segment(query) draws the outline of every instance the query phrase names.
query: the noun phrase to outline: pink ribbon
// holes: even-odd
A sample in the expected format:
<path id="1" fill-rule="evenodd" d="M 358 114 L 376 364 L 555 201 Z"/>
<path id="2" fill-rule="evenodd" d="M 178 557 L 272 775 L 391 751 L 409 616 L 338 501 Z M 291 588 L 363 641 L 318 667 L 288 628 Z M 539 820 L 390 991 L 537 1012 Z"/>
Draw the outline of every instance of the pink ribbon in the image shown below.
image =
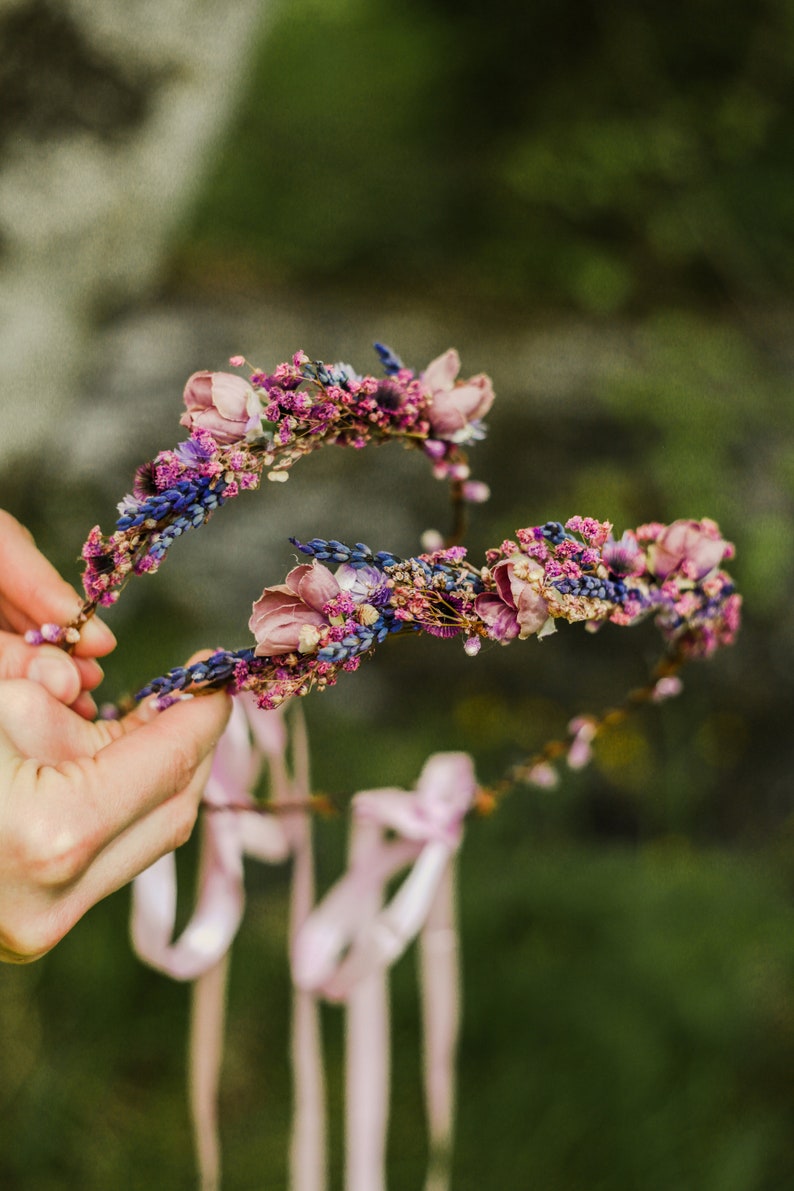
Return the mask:
<path id="1" fill-rule="evenodd" d="M 302 718 L 297 717 L 293 743 L 294 776 L 290 778 L 286 764 L 286 730 L 278 713 L 260 712 L 247 697 L 236 699 L 233 715 L 217 750 L 204 798 L 213 808 L 204 815 L 196 913 L 175 941 L 176 871 L 173 854 L 163 858 L 134 881 L 132 937 L 141 959 L 176 979 L 193 981 L 190 1039 L 190 1099 L 201 1191 L 219 1191 L 220 1175 L 217 1098 L 222 1056 L 228 953 L 244 910 L 243 863 L 245 855 L 276 863 L 294 857 L 290 931 L 294 985 L 292 1051 L 295 1103 L 291 1156 L 292 1191 L 324 1191 L 326 1184 L 325 1100 L 317 995 L 347 1003 L 347 1191 L 385 1191 L 385 1141 L 388 1118 L 388 992 L 385 971 L 420 933 L 424 1035 L 424 1081 L 431 1156 L 425 1191 L 447 1191 L 454 1108 L 454 1069 L 458 1030 L 458 966 L 452 867 L 476 787 L 471 759 L 465 754 L 438 754 L 428 760 L 413 793 L 388 788 L 354 796 L 349 871 L 315 909 L 310 816 L 296 813 L 279 820 L 258 812 L 250 793 L 266 760 L 272 796 L 280 804 L 309 797 L 308 750 Z M 412 869 L 389 904 L 383 907 L 384 889 L 391 878 L 410 865 Z"/>
<path id="2" fill-rule="evenodd" d="M 134 948 L 142 960 L 175 979 L 194 981 L 191 1002 L 189 1089 L 197 1161 L 202 1191 L 217 1191 L 220 1186 L 220 1150 L 217 1115 L 217 1098 L 222 1056 L 228 952 L 239 927 L 244 909 L 243 859 L 247 856 L 276 864 L 294 856 L 292 930 L 297 931 L 314 899 L 314 884 L 311 854 L 311 825 L 306 814 L 286 815 L 283 821 L 257 811 L 251 795 L 265 761 L 269 764 L 271 795 L 279 804 L 309 797 L 308 750 L 302 722 L 299 718 L 294 741 L 295 775 L 291 781 L 286 768 L 286 729 L 279 713 L 258 710 L 251 695 L 236 698 L 231 719 L 218 746 L 204 797 L 211 808 L 202 816 L 199 888 L 195 913 L 177 940 L 173 940 L 177 900 L 176 867 L 173 853 L 160 859 L 134 881 L 131 931 Z M 296 990 L 292 1034 L 296 1103 L 293 1139 L 293 1187 L 298 1191 L 323 1191 L 325 1185 L 324 1094 L 317 1008 L 312 999 Z"/>
<path id="3" fill-rule="evenodd" d="M 239 928 L 244 908 L 243 857 L 247 854 L 268 862 L 284 862 L 291 850 L 283 824 L 272 817 L 258 813 L 249 791 L 256 782 L 263 756 L 278 757 L 285 747 L 285 729 L 276 713 L 257 713 L 271 719 L 266 725 L 258 724 L 256 746 L 250 735 L 248 712 L 241 699 L 236 701 L 229 724 L 218 745 L 204 798 L 213 809 L 201 817 L 202 853 L 197 904 L 193 916 L 177 940 L 172 941 L 177 905 L 176 863 L 173 852 L 161 858 L 134 881 L 131 930 L 134 949 L 143 961 L 177 980 L 194 980 L 215 965 L 227 952 Z M 250 806 L 250 810 L 228 809 Z"/>
<path id="4" fill-rule="evenodd" d="M 459 982 L 452 871 L 454 857 L 462 838 L 463 819 L 473 803 L 476 785 L 472 761 L 465 753 L 434 754 L 426 763 L 413 794 L 391 788 L 360 793 L 354 797 L 349 869 L 308 917 L 292 942 L 292 971 L 296 986 L 347 1005 L 347 1191 L 382 1191 L 385 1187 L 385 1143 L 388 1112 L 389 1063 L 387 970 L 420 932 L 424 1023 L 424 1081 L 431 1155 L 426 1191 L 443 1191 L 448 1185 L 454 1109 L 454 1068 L 459 1016 Z M 383 906 L 385 884 L 409 864 L 413 868 L 389 903 Z"/>

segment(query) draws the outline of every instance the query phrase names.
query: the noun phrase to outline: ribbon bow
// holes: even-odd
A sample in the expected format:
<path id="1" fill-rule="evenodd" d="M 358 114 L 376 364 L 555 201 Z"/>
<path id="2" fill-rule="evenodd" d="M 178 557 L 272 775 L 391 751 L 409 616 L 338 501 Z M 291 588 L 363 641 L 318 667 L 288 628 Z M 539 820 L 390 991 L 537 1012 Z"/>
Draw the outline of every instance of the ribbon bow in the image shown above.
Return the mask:
<path id="1" fill-rule="evenodd" d="M 298 987 L 347 1004 L 347 1191 L 381 1191 L 385 1186 L 385 1146 L 388 1100 L 388 1005 L 385 973 L 421 930 L 422 1000 L 425 1040 L 424 1082 L 431 1155 L 426 1191 L 443 1191 L 448 1186 L 454 1105 L 454 1065 L 459 1019 L 459 979 L 454 907 L 453 860 L 462 838 L 463 819 L 475 800 L 476 782 L 471 757 L 462 753 L 435 754 L 426 763 L 413 793 L 390 788 L 359 793 L 354 798 L 349 870 L 314 909 L 293 939 L 292 976 Z M 412 870 L 387 906 L 383 906 L 385 885 L 397 873 L 412 863 Z"/>

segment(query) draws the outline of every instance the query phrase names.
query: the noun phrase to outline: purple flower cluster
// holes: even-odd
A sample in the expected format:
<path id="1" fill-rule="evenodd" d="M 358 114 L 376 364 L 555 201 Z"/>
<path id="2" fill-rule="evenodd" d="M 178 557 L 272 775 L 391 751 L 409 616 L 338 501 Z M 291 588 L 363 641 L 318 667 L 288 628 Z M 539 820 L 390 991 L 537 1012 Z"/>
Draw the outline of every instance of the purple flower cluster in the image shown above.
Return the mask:
<path id="1" fill-rule="evenodd" d="M 385 550 L 374 554 L 363 542 L 351 547 L 334 540 L 292 541 L 312 561 L 295 566 L 282 584 L 266 588 L 253 606 L 249 627 L 257 644 L 239 653 L 220 653 L 198 668 L 178 669 L 148 685 L 139 695 L 222 685 L 255 692 L 261 707 L 274 708 L 291 697 L 333 685 L 340 672 L 358 669 L 361 659 L 391 635 L 419 632 L 441 637 L 462 637 L 467 654 L 475 655 L 485 639 L 501 643 L 554 633 L 557 620 L 585 622 L 592 630 L 607 622 L 631 626 L 651 614 L 678 660 L 706 656 L 734 639 L 739 623 L 741 601 L 728 574 L 718 565 L 734 552 L 711 520 L 645 525 L 615 541 L 609 523 L 575 516 L 564 525 L 556 522 L 520 530 L 486 554 L 486 565 L 477 569 L 467 561 L 465 548 L 455 547 L 401 560 Z"/>
<path id="2" fill-rule="evenodd" d="M 94 607 L 113 603 L 130 575 L 156 571 L 173 542 L 185 532 L 203 525 L 218 507 L 244 490 L 258 488 L 264 470 L 272 481 L 286 480 L 293 464 L 325 443 L 362 449 L 366 444 L 397 439 L 409 446 L 421 447 L 431 460 L 435 476 L 451 481 L 457 501 L 487 499 L 486 486 L 469 480 L 469 468 L 460 445 L 483 436 L 481 420 L 495 399 L 489 378 L 482 374 L 467 380 L 457 380 L 461 362 L 452 348 L 418 374 L 405 367 L 389 348 L 376 344 L 385 376 L 358 375 L 349 365 L 312 361 L 302 351 L 270 373 L 254 370 L 248 379 L 225 372 L 196 372 L 186 382 L 181 422 L 190 432 L 189 439 L 138 468 L 132 493 L 121 501 L 115 529 L 107 538 L 94 526 L 83 548 L 85 604 L 81 617 L 82 622 Z M 245 361 L 235 356 L 230 363 L 241 368 Z"/>

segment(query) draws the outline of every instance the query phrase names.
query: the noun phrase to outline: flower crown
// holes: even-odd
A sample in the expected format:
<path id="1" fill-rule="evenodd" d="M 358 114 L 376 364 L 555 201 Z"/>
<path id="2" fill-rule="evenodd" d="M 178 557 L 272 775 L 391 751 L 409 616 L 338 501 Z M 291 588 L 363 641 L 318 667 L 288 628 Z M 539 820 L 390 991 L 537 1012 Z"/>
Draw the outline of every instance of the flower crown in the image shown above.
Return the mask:
<path id="1" fill-rule="evenodd" d="M 83 622 L 97 606 L 114 604 L 130 576 L 157 571 L 177 537 L 206 523 L 218 508 L 244 491 L 259 488 L 263 474 L 272 482 L 284 482 L 298 460 L 327 444 L 358 449 L 393 440 L 422 450 L 432 463 L 435 477 L 450 481 L 454 505 L 488 499 L 487 486 L 471 479 L 462 445 L 485 436 L 481 420 L 495 399 L 489 378 L 482 374 L 461 382 L 459 354 L 451 348 L 417 376 L 388 347 L 375 344 L 385 376 L 360 375 L 348 364 L 312 361 L 301 351 L 269 374 L 254 369 L 248 379 L 226 372 L 196 372 L 186 381 L 182 422 L 191 436 L 174 449 L 165 450 L 137 469 L 132 493 L 120 501 L 115 531 L 106 538 L 98 526 L 92 529 L 83 549 L 86 604 L 79 619 Z M 242 368 L 246 361 L 237 355 L 229 363 Z"/>
<path id="2" fill-rule="evenodd" d="M 83 548 L 85 604 L 70 626 L 45 625 L 28 635 L 33 642 L 50 641 L 70 649 L 97 606 L 114 604 L 130 577 L 158 570 L 178 536 L 205 524 L 222 504 L 268 479 L 283 482 L 298 459 L 327 444 L 357 448 L 394 441 L 423 450 L 436 476 L 450 483 L 455 525 L 447 544 L 409 558 L 333 540 L 290 541 L 310 560 L 292 568 L 282 584 L 266 587 L 254 605 L 249 624 L 255 644 L 238 651 L 219 650 L 193 666 L 175 668 L 143 686 L 135 699 L 155 695 L 161 708 L 186 694 L 225 687 L 234 693 L 253 691 L 261 708 L 274 709 L 290 698 L 334 685 L 340 673 L 352 671 L 388 637 L 420 632 L 443 638 L 462 638 L 465 652 L 474 657 L 484 641 L 507 642 L 555 633 L 558 621 L 583 622 L 591 632 L 607 622 L 626 627 L 652 616 L 669 650 L 643 697 L 658 699 L 679 689 L 672 679 L 681 664 L 732 642 L 739 625 L 741 599 L 722 563 L 733 557 L 733 548 L 710 519 L 645 524 L 615 539 L 610 523 L 582 516 L 523 529 L 486 553 L 484 563 L 475 566 L 458 543 L 466 502 L 487 500 L 488 487 L 471 479 L 464 447 L 485 437 L 482 419 L 495 400 L 491 381 L 484 373 L 462 381 L 458 352 L 450 349 L 416 374 L 387 347 L 375 344 L 384 376 L 359 375 L 349 364 L 325 364 L 299 352 L 271 373 L 251 369 L 249 379 L 227 372 L 196 372 L 186 381 L 182 422 L 190 437 L 137 469 L 132 493 L 120 501 L 115 529 L 108 537 L 94 526 Z M 229 363 L 241 368 L 246 361 L 237 355 Z"/>

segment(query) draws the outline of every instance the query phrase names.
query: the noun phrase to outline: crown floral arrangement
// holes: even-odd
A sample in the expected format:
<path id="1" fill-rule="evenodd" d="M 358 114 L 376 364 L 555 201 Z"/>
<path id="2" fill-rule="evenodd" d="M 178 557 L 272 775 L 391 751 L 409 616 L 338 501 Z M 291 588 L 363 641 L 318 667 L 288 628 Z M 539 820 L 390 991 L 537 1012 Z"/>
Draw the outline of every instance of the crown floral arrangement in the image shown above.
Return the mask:
<path id="1" fill-rule="evenodd" d="M 274 863 L 293 858 L 291 945 L 295 1114 L 291 1164 L 292 1191 L 322 1191 L 326 1185 L 324 1102 L 316 998 L 344 1001 L 348 1015 L 347 1110 L 347 1188 L 352 1191 L 383 1188 L 388 1094 L 386 971 L 418 934 L 422 953 L 424 1083 L 429 1139 L 428 1187 L 443 1191 L 449 1184 L 458 999 L 452 870 L 465 819 L 519 782 L 553 785 L 559 758 L 575 769 L 587 763 L 596 734 L 638 704 L 678 694 L 680 666 L 734 641 L 742 602 L 722 564 L 734 555 L 715 522 L 707 519 L 644 524 L 615 538 L 610 523 L 583 516 L 518 529 L 474 562 L 461 544 L 467 504 L 488 499 L 487 486 L 471 478 L 465 448 L 482 438 L 494 395 L 488 376 L 459 379 L 460 360 L 452 348 L 417 374 L 384 345 L 375 344 L 383 375 L 360 375 L 347 364 L 324 364 L 300 352 L 270 373 L 196 372 L 184 387 L 186 440 L 138 468 L 111 535 L 92 528 L 83 549 L 85 603 L 71 625 L 44 625 L 28 639 L 72 648 L 96 607 L 113 605 L 131 577 L 158 571 L 178 537 L 205 524 L 223 504 L 267 480 L 284 481 L 300 458 L 328 444 L 359 449 L 396 440 L 425 454 L 436 476 L 450 484 L 454 523 L 449 539 L 426 534 L 423 551 L 409 558 L 331 539 L 291 540 L 304 559 L 253 603 L 249 647 L 216 651 L 200 662 L 172 669 L 142 686 L 135 699 L 153 698 L 158 707 L 220 687 L 239 697 L 205 794 L 200 891 L 195 916 L 175 942 L 176 885 L 173 857 L 165 857 L 134 882 L 132 940 L 143 959 L 177 979 L 194 980 L 190 1081 L 195 1140 L 202 1191 L 221 1185 L 216 1106 L 220 1065 L 225 963 L 243 912 L 242 862 L 245 855 Z M 466 753 L 438 753 L 428 760 L 412 793 L 386 788 L 353 796 L 350 867 L 321 902 L 314 905 L 310 814 L 325 803 L 311 796 L 305 735 L 300 717 L 292 717 L 291 771 L 283 707 L 296 697 L 332 686 L 393 636 L 421 633 L 459 641 L 471 658 L 487 643 L 553 635 L 559 621 L 580 622 L 591 632 L 606 624 L 629 627 L 651 617 L 667 647 L 647 686 L 629 693 L 622 707 L 572 719 L 567 740 L 551 742 L 485 789 Z M 270 771 L 270 797 L 264 802 L 251 794 L 262 766 Z M 411 872 L 387 903 L 386 884 L 405 867 Z"/>

